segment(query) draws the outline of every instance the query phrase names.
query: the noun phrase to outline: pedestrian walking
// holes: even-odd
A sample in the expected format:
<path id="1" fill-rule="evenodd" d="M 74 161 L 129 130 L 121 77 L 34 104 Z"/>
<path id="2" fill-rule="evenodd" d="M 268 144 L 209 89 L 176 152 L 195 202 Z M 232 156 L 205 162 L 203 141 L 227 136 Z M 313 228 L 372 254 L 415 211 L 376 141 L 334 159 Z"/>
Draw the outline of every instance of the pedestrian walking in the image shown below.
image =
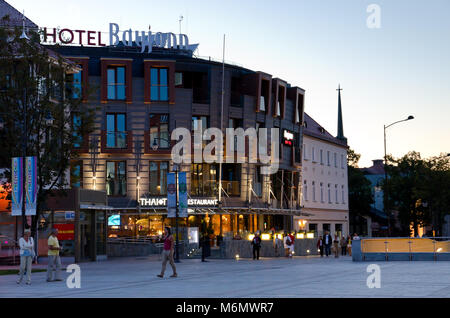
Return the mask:
<path id="1" fill-rule="evenodd" d="M 252 240 L 251 244 L 253 248 L 253 260 L 259 260 L 261 244 L 261 240 L 260 235 L 258 230 L 255 234 L 255 235 Z"/>
<path id="2" fill-rule="evenodd" d="M 348 235 L 347 240 L 347 252 L 349 256 L 352 256 L 352 244 L 351 246 L 352 239 L 350 235 Z"/>
<path id="3" fill-rule="evenodd" d="M 173 270 L 173 274 L 169 277 L 177 277 L 176 267 L 175 266 L 173 257 L 174 251 L 174 240 L 172 235 L 171 234 L 170 228 L 166 227 L 165 226 L 163 240 L 164 242 L 162 254 L 162 265 L 161 274 L 157 275 L 158 277 L 163 278 L 166 267 L 168 260 Z"/>
<path id="4" fill-rule="evenodd" d="M 324 249 L 324 245 L 322 237 L 319 237 L 317 244 L 317 248 L 319 249 L 320 255 L 322 257 L 323 257 Z"/>
<path id="5" fill-rule="evenodd" d="M 291 258 L 295 253 L 294 249 L 295 245 L 295 236 L 291 233 L 289 233 L 289 236 L 291 241 L 291 245 L 289 246 L 290 250 L 290 252 Z"/>
<path id="6" fill-rule="evenodd" d="M 281 241 L 278 237 L 278 235 L 276 234 L 274 234 L 273 241 L 273 245 L 275 252 L 275 256 L 278 257 L 280 256 L 279 251 L 280 246 L 279 246 Z"/>
<path id="7" fill-rule="evenodd" d="M 203 234 L 201 239 L 202 255 L 202 262 L 207 262 L 205 257 L 209 257 L 211 252 L 209 236 L 207 233 Z"/>
<path id="8" fill-rule="evenodd" d="M 285 252 L 285 256 L 289 258 L 289 257 L 293 257 L 292 256 L 290 252 L 291 251 L 290 246 L 292 243 L 292 241 L 290 237 L 287 232 L 286 230 L 284 233 L 284 242 L 283 240 Z"/>
<path id="9" fill-rule="evenodd" d="M 24 275 L 26 272 L 26 284 L 29 285 L 31 284 L 31 280 L 32 262 L 35 256 L 34 245 L 34 241 L 31 236 L 31 232 L 29 229 L 25 229 L 23 237 L 19 238 L 20 256 L 20 268 L 19 277 L 17 281 L 17 285 L 21 283 Z"/>
<path id="10" fill-rule="evenodd" d="M 336 234 L 333 241 L 334 246 L 334 250 L 335 258 L 338 258 L 339 256 L 339 239 L 337 234 Z"/>
<path id="11" fill-rule="evenodd" d="M 327 258 L 331 253 L 332 237 L 329 233 L 330 232 L 326 231 L 324 236 L 323 237 L 323 242 L 325 250 L 325 254 Z"/>
<path id="12" fill-rule="evenodd" d="M 48 255 L 47 278 L 47 282 L 58 281 L 62 281 L 61 276 L 61 262 L 59 254 L 62 248 L 60 247 L 59 242 L 57 237 L 58 233 L 58 229 L 53 228 L 48 239 Z M 54 278 L 53 280 L 53 272 L 55 272 Z"/>
<path id="13" fill-rule="evenodd" d="M 347 249 L 347 241 L 345 237 L 343 235 L 340 241 L 341 251 L 341 255 L 344 256 L 348 253 L 346 253 Z"/>

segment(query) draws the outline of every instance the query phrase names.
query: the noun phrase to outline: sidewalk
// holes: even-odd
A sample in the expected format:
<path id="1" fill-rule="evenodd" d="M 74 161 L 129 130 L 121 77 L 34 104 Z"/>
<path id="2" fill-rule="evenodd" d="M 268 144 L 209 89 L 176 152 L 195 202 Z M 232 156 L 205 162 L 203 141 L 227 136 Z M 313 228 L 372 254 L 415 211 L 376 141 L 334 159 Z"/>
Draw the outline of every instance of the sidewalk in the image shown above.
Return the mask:
<path id="1" fill-rule="evenodd" d="M 248 259 L 232 260 L 212 259 L 205 263 L 197 259 L 186 259 L 176 264 L 179 277 L 171 279 L 172 270 L 168 263 L 164 279 L 156 277 L 161 271 L 161 262 L 154 258 L 119 258 L 101 262 L 80 263 L 81 273 L 81 289 L 69 289 L 65 282 L 53 282 L 49 283 L 45 282 L 46 273 L 33 273 L 31 286 L 15 284 L 16 275 L 0 276 L 0 297 L 82 297 L 95 298 L 100 297 L 113 298 L 117 297 L 144 298 L 162 297 L 166 295 L 177 298 L 212 297 L 256 297 L 260 298 L 271 297 L 389 297 L 450 297 L 450 267 L 448 262 L 380 262 L 381 276 L 381 288 L 368 288 L 366 283 L 370 274 L 367 270 L 368 263 L 353 263 L 350 257 L 328 258 L 297 256 L 292 259 L 280 258 L 263 258 L 258 261 Z M 71 274 L 63 271 L 63 279 Z"/>

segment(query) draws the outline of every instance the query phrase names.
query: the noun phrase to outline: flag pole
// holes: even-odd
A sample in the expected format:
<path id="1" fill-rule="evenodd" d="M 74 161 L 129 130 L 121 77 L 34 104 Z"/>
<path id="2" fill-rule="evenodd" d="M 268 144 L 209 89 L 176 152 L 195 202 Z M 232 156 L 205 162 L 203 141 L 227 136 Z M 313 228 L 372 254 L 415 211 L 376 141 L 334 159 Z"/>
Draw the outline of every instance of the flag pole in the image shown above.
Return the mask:
<path id="1" fill-rule="evenodd" d="M 225 75 L 224 77 L 225 65 L 225 35 L 224 33 L 223 40 L 223 53 L 222 74 L 222 79 L 221 100 L 221 116 L 220 114 L 221 129 L 222 135 L 223 133 L 223 118 L 224 98 L 224 83 Z M 222 144 L 222 151 L 220 152 L 219 165 L 219 203 L 222 204 L 222 171 L 223 151 L 223 141 Z"/>

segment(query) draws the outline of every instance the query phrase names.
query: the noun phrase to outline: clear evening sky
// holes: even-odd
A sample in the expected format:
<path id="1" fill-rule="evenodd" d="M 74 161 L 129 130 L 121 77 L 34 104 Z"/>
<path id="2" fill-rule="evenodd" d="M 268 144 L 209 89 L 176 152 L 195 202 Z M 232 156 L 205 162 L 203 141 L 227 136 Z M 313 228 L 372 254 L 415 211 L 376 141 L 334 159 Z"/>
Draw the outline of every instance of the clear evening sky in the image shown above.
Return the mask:
<path id="1" fill-rule="evenodd" d="M 159 1 L 147 0 L 79 0 L 73 1 L 51 0 L 6 0 L 40 26 L 102 31 L 108 32 L 109 22 L 119 23 L 120 29 L 147 30 L 150 24 L 152 31 L 179 33 L 179 16 L 183 15 L 182 32 L 188 35 L 191 43 L 201 43 L 196 54 L 222 60 L 222 34 L 226 34 L 226 61 L 231 61 L 250 69 L 263 71 L 306 90 L 305 111 L 335 136 L 337 132 L 337 85 L 341 83 L 342 93 L 344 132 L 352 149 L 362 154 L 360 166 L 370 166 L 372 159 L 381 159 L 383 155 L 383 125 L 414 115 L 414 120 L 398 124 L 388 129 L 388 152 L 398 157 L 412 150 L 420 151 L 424 158 L 450 152 L 450 1 L 446 0 L 370 0 L 322 1 L 210 0 L 206 1 L 184 0 Z M 381 29 L 368 29 L 366 22 L 370 14 L 366 10 L 371 3 L 381 7 Z"/>

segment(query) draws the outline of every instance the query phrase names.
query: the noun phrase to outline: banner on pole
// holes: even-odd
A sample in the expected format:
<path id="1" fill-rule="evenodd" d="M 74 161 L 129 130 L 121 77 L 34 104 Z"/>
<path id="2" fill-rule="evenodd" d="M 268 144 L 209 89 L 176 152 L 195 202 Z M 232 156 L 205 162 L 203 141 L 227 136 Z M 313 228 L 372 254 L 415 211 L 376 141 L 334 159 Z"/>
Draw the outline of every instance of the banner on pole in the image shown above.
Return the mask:
<path id="1" fill-rule="evenodd" d="M 176 180 L 175 173 L 167 173 L 167 205 L 168 213 L 167 217 L 170 218 L 175 218 L 176 216 L 176 186 Z"/>
<path id="2" fill-rule="evenodd" d="M 21 157 L 13 157 L 12 160 L 12 193 L 11 208 L 12 216 L 22 216 L 23 192 L 23 161 Z"/>
<path id="3" fill-rule="evenodd" d="M 179 217 L 188 217 L 188 198 L 187 191 L 186 172 L 180 172 L 178 175 L 178 180 L 179 200 Z"/>
<path id="4" fill-rule="evenodd" d="M 25 166 L 26 177 L 25 192 L 26 192 L 25 199 L 26 197 L 25 206 L 25 215 L 36 215 L 37 199 L 37 157 L 26 157 L 26 168 Z"/>

